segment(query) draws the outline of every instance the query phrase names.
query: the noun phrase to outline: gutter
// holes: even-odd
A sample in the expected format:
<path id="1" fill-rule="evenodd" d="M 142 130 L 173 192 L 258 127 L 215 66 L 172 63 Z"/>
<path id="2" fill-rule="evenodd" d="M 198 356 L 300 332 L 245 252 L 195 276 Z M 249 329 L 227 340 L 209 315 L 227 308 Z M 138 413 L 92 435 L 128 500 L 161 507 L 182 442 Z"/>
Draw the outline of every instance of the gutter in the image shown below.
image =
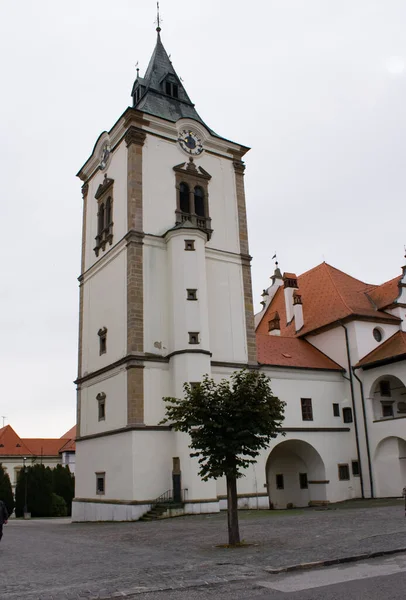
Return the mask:
<path id="1" fill-rule="evenodd" d="M 364 424 L 364 428 L 366 443 L 367 454 L 371 493 L 371 497 L 374 498 L 374 487 L 372 469 L 372 465 L 370 449 L 369 436 L 367 423 L 365 401 L 363 383 L 354 370 L 361 368 L 359 366 L 357 367 L 352 367 L 352 371 L 360 386 L 362 405 Z"/>
<path id="2" fill-rule="evenodd" d="M 354 388 L 352 375 L 351 364 L 350 347 L 349 349 L 348 331 L 344 324 L 340 321 L 340 325 L 344 328 L 345 332 L 346 345 L 348 366 L 349 377 L 351 393 L 352 406 L 354 418 L 355 433 L 356 441 L 357 454 L 359 466 L 360 476 L 360 481 L 362 498 L 365 498 L 364 487 L 361 458 L 360 454 L 359 437 L 357 419 L 355 402 L 354 393 Z"/>

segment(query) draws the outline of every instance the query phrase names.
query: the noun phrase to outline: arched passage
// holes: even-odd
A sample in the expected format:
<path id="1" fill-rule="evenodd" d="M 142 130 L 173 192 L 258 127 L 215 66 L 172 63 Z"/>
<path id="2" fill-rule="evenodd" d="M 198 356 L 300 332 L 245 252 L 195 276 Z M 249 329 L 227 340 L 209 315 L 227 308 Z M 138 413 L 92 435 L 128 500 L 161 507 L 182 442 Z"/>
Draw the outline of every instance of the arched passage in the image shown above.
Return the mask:
<path id="1" fill-rule="evenodd" d="M 402 438 L 392 436 L 382 439 L 376 448 L 374 461 L 377 492 L 378 497 L 401 497 L 403 488 L 406 486 L 406 441 Z"/>
<path id="2" fill-rule="evenodd" d="M 326 485 L 326 473 L 324 463 L 320 455 L 313 446 L 306 442 L 299 440 L 287 440 L 277 445 L 269 455 L 266 466 L 266 474 L 268 491 L 271 505 L 275 508 L 286 508 L 289 503 L 299 507 L 307 506 L 310 502 L 314 503 L 323 502 L 327 500 Z"/>

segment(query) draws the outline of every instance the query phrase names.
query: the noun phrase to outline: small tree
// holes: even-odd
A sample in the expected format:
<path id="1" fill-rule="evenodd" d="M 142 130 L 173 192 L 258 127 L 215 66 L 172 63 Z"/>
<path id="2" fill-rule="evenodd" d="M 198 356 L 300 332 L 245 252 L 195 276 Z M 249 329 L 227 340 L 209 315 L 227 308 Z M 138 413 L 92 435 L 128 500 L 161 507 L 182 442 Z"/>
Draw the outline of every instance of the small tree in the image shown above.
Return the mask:
<path id="1" fill-rule="evenodd" d="M 14 499 L 13 495 L 12 488 L 9 476 L 2 464 L 0 462 L 0 498 L 5 504 L 7 508 L 9 515 L 11 515 L 14 509 Z"/>
<path id="2" fill-rule="evenodd" d="M 260 451 L 268 446 L 270 440 L 282 432 L 281 425 L 284 418 L 284 403 L 272 394 L 268 377 L 264 374 L 256 371 L 241 370 L 233 373 L 230 380 L 222 380 L 218 385 L 206 375 L 199 386 L 184 385 L 185 398 L 181 399 L 167 397 L 162 399 L 167 403 L 164 423 L 170 423 L 175 430 L 188 433 L 191 439 L 190 447 L 193 451 L 190 456 L 199 457 L 199 474 L 203 480 L 225 476 L 227 483 L 227 497 L 229 544 L 234 545 L 240 543 L 236 479 L 243 476 L 242 470 L 254 462 Z"/>
<path id="3" fill-rule="evenodd" d="M 52 470 L 53 493 L 64 499 L 66 504 L 67 510 L 67 514 L 71 516 L 71 511 L 72 501 L 74 497 L 74 477 L 71 473 L 68 466 L 63 466 L 59 464 Z"/>

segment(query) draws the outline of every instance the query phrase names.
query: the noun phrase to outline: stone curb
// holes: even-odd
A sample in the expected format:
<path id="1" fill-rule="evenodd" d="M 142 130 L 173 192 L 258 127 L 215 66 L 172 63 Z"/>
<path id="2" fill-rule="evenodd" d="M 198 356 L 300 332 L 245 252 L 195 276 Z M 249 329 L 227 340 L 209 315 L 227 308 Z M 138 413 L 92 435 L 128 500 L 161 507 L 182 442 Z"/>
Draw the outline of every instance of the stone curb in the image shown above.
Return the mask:
<path id="1" fill-rule="evenodd" d="M 372 552 L 349 556 L 333 559 L 329 559 L 305 563 L 301 563 L 280 567 L 273 568 L 271 567 L 263 569 L 270 574 L 278 574 L 293 571 L 311 569 L 328 566 L 351 562 L 355 562 L 378 557 L 400 553 L 406 553 L 406 547 L 401 548 Z"/>

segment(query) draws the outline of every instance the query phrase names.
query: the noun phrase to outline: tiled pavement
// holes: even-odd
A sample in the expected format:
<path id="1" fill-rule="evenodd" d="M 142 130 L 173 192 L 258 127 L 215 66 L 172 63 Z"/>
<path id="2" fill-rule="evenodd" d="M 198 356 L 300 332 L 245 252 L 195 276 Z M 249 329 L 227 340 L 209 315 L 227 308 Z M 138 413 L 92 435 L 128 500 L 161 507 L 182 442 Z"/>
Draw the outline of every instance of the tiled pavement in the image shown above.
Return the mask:
<path id="1" fill-rule="evenodd" d="M 254 545 L 236 549 L 219 548 L 215 546 L 227 541 L 226 514 L 189 517 L 143 523 L 71 524 L 66 520 L 11 521 L 5 529 L 5 534 L 0 546 L 0 561 L 1 567 L 0 600 L 83 600 L 107 598 L 143 597 L 146 592 L 161 589 L 165 590 L 250 579 L 264 578 L 266 568 L 406 547 L 406 523 L 403 506 L 399 503 L 395 506 L 318 511 L 307 509 L 302 511 L 240 512 L 241 537 Z"/>

